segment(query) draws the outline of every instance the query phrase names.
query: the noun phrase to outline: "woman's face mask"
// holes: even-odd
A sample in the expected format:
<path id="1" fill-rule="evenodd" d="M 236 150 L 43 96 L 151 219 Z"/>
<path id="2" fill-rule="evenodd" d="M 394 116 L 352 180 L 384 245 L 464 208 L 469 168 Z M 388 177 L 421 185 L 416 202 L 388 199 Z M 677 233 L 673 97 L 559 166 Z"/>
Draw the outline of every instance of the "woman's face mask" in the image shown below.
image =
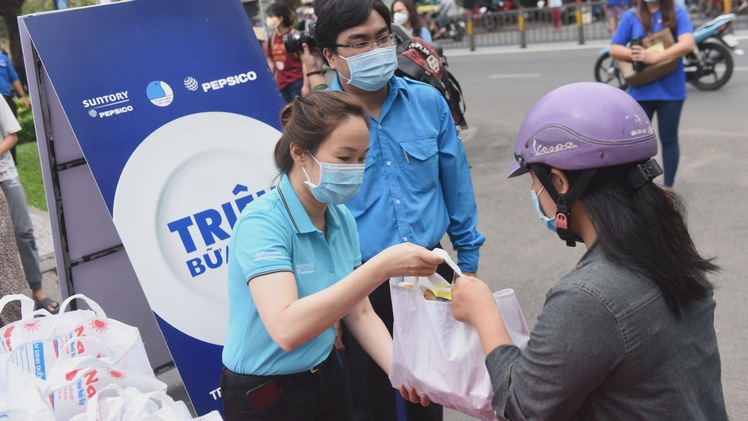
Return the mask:
<path id="1" fill-rule="evenodd" d="M 347 58 L 337 55 L 347 62 L 350 72 L 350 80 L 338 73 L 338 75 L 347 81 L 347 83 L 363 90 L 372 92 L 377 91 L 386 85 L 388 81 L 392 78 L 397 67 L 396 46 L 391 46 L 379 48 Z"/>
<path id="2" fill-rule="evenodd" d="M 403 25 L 407 24 L 409 19 L 409 15 L 407 13 L 403 12 L 395 12 L 393 15 L 393 21 L 394 23 L 399 25 Z"/>
<path id="3" fill-rule="evenodd" d="M 314 184 L 309 177 L 305 169 L 301 167 L 307 179 L 304 183 L 310 187 L 310 190 L 315 199 L 322 203 L 335 204 L 343 204 L 349 201 L 355 194 L 359 192 L 364 176 L 365 164 L 335 164 L 320 162 L 310 152 L 310 155 L 320 167 L 320 178 L 318 184 Z"/>
<path id="4" fill-rule="evenodd" d="M 266 26 L 270 29 L 275 29 L 280 25 L 280 21 L 281 21 L 279 17 L 269 16 L 266 19 Z"/>
<path id="5" fill-rule="evenodd" d="M 540 191 L 536 195 L 535 190 L 531 189 L 531 194 L 535 209 L 538 214 L 540 218 L 545 224 L 548 229 L 555 233 L 556 231 L 556 227 L 555 223 L 556 221 L 556 217 L 552 218 L 547 217 L 541 207 L 539 201 L 539 196 L 545 187 L 541 187 Z"/>

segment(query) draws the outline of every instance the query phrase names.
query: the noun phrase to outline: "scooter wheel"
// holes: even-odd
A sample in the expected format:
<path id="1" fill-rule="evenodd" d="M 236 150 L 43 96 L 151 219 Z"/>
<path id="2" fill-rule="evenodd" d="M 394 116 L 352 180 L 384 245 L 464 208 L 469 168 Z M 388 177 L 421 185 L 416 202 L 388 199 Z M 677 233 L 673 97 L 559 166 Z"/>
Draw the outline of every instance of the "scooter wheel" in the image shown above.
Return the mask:
<path id="1" fill-rule="evenodd" d="M 701 90 L 717 90 L 726 84 L 729 80 L 733 72 L 734 62 L 732 55 L 729 49 L 718 41 L 709 40 L 699 45 L 699 51 L 701 62 L 698 72 L 692 75 L 687 73 L 688 81 Z"/>

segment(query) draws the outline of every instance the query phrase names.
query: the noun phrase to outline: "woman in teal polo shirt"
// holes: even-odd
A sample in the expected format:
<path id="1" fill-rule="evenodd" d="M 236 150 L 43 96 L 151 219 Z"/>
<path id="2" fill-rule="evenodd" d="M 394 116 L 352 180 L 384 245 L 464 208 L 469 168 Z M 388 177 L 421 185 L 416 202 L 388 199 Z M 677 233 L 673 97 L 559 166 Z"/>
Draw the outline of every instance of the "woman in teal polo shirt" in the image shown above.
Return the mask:
<path id="1" fill-rule="evenodd" d="M 333 349 L 335 338 L 334 323 L 342 318 L 373 359 L 387 372 L 392 360 L 392 340 L 386 327 L 372 309 L 367 296 L 384 280 L 394 276 L 430 276 L 443 260 L 424 248 L 408 243 L 390 247 L 362 265 L 355 220 L 343 204 L 357 192 L 362 180 L 369 139 L 367 110 L 358 100 L 342 92 L 326 91 L 314 93 L 305 98 L 298 97 L 280 113 L 284 132 L 275 149 L 275 163 L 281 173 L 278 187 L 248 205 L 234 227 L 229 265 L 229 329 L 222 360 L 225 367 L 220 380 L 226 420 L 348 420 L 353 418 L 348 388 Z M 402 395 L 413 402 L 429 403 L 414 392 L 401 387 Z"/>

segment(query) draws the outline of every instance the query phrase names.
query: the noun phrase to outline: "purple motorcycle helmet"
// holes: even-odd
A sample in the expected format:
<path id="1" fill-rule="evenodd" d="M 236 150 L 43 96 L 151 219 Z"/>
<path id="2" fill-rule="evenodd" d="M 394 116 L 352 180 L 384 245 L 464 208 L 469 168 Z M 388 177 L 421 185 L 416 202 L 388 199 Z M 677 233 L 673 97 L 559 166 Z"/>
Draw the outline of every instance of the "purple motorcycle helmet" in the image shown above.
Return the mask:
<path id="1" fill-rule="evenodd" d="M 584 170 L 645 161 L 657 154 L 657 139 L 649 119 L 639 104 L 626 92 L 606 84 L 594 82 L 569 83 L 544 95 L 528 112 L 520 127 L 515 152 L 515 162 L 509 173 L 509 178 L 528 173 L 528 167 L 538 163 L 562 170 Z"/>
<path id="2" fill-rule="evenodd" d="M 516 161 L 509 173 L 510 178 L 526 173 L 534 166 L 534 173 L 556 203 L 555 229 L 559 237 L 572 247 L 581 240 L 573 231 L 571 225 L 571 209 L 599 168 L 633 164 L 628 176 L 633 188 L 638 189 L 663 172 L 653 158 L 657 153 L 657 139 L 649 119 L 639 104 L 624 91 L 602 83 L 583 82 L 562 86 L 546 94 L 530 109 L 520 127 L 514 156 Z M 566 171 L 577 171 L 581 174 L 567 194 L 560 194 L 553 185 L 550 178 L 550 168 Z"/>

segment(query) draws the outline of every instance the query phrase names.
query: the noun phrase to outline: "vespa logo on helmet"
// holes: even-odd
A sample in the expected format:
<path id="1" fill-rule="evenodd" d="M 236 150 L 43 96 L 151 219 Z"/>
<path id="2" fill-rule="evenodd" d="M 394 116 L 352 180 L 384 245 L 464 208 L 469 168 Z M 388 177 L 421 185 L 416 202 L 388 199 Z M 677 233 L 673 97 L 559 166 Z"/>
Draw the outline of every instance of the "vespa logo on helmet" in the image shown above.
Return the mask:
<path id="1" fill-rule="evenodd" d="M 533 139 L 533 151 L 535 156 L 540 156 L 563 151 L 571 149 L 577 148 L 577 145 L 570 141 L 563 143 L 559 143 L 555 145 L 551 146 L 544 146 L 538 143 L 537 139 Z"/>

